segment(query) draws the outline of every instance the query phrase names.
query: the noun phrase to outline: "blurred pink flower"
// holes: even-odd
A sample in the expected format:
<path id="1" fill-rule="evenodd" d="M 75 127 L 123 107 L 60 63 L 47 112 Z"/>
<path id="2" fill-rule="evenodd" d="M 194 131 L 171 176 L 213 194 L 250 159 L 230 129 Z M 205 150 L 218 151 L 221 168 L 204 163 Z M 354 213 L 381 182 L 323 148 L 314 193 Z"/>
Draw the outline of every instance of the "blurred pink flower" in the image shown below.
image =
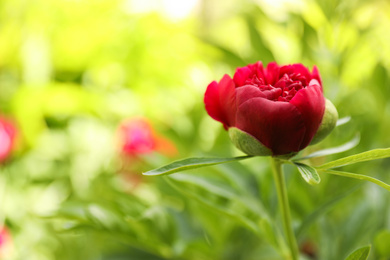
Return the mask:
<path id="1" fill-rule="evenodd" d="M 9 239 L 9 234 L 6 228 L 0 228 L 0 248 L 4 245 L 6 244 Z"/>
<path id="2" fill-rule="evenodd" d="M 142 155 L 149 154 L 153 152 L 157 152 L 169 156 L 173 156 L 177 153 L 177 149 L 173 143 L 167 139 L 160 136 L 156 133 L 151 125 L 147 119 L 143 118 L 135 118 L 123 122 L 119 128 L 119 135 L 121 146 L 122 152 L 126 155 L 132 157 L 136 157 Z"/>
<path id="3" fill-rule="evenodd" d="M 11 254 L 12 243 L 11 236 L 7 228 L 5 227 L 0 227 L 0 260 L 3 257 L 9 256 L 10 252 Z"/>
<path id="4" fill-rule="evenodd" d="M 0 118 L 0 162 L 5 160 L 10 154 L 14 146 L 15 142 L 16 133 L 16 129 L 15 125 L 8 120 L 4 118 Z"/>

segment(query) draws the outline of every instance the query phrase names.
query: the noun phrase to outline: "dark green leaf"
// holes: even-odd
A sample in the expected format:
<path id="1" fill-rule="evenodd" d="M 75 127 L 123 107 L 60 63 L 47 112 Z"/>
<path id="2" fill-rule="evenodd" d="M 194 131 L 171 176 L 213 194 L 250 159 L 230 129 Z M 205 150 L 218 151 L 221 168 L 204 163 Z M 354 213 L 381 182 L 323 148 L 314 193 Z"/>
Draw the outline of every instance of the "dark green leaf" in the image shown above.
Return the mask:
<path id="1" fill-rule="evenodd" d="M 317 151 L 306 156 L 300 158 L 294 159 L 294 161 L 298 161 L 316 157 L 321 157 L 333 154 L 344 152 L 353 148 L 360 142 L 360 136 L 358 133 L 353 139 L 346 143 L 342 145 L 335 147 L 318 151 Z"/>
<path id="2" fill-rule="evenodd" d="M 366 260 L 368 257 L 371 247 L 370 245 L 358 249 L 349 255 L 346 259 L 347 260 Z"/>
<path id="3" fill-rule="evenodd" d="M 240 156 L 242 157 L 222 158 L 189 158 L 174 162 L 165 166 L 143 173 L 143 175 L 152 176 L 165 175 L 187 170 L 199 168 L 213 165 L 225 163 L 251 158 L 253 156 Z"/>
<path id="4" fill-rule="evenodd" d="M 368 161 L 390 157 L 390 148 L 385 148 L 387 149 L 377 149 L 361 153 L 343 158 L 330 162 L 327 163 L 316 167 L 316 169 L 327 169 L 339 167 L 356 163 L 361 162 Z"/>
<path id="5" fill-rule="evenodd" d="M 312 185 L 317 184 L 320 182 L 320 178 L 316 170 L 312 167 L 305 164 L 294 162 L 294 165 L 296 165 L 304 180 L 308 183 Z"/>

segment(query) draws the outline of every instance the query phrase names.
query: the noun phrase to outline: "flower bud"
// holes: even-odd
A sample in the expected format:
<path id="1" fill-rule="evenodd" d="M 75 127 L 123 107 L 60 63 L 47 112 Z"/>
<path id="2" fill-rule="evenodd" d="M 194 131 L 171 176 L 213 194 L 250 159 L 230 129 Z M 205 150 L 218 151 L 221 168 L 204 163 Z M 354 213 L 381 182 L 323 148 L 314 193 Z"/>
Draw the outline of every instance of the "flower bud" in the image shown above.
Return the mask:
<path id="1" fill-rule="evenodd" d="M 222 123 L 225 129 L 228 130 L 233 143 L 241 150 L 248 154 L 255 155 L 290 156 L 298 152 L 308 146 L 318 131 L 322 121 L 331 127 L 333 121 L 328 124 L 328 119 L 323 120 L 325 109 L 325 99 L 323 94 L 322 83 L 318 70 L 315 66 L 312 71 L 301 64 L 296 64 L 280 66 L 275 62 L 271 62 L 265 68 L 260 61 L 237 69 L 233 78 L 226 74 L 219 82 L 214 81 L 209 84 L 205 93 L 204 101 L 207 112 L 214 119 Z M 322 132 L 327 132 L 329 127 L 324 126 Z"/>
<path id="2" fill-rule="evenodd" d="M 315 144 L 321 141 L 330 134 L 335 127 L 338 119 L 338 114 L 337 110 L 333 104 L 330 100 L 326 99 L 324 116 L 323 117 L 321 124 L 318 130 L 312 140 L 310 144 L 311 145 Z"/>
<path id="3" fill-rule="evenodd" d="M 256 138 L 249 134 L 235 127 L 231 127 L 228 131 L 229 132 L 229 136 L 234 145 L 243 152 L 249 155 L 260 156 L 267 156 L 272 155 L 272 151 L 266 147 L 259 141 Z"/>

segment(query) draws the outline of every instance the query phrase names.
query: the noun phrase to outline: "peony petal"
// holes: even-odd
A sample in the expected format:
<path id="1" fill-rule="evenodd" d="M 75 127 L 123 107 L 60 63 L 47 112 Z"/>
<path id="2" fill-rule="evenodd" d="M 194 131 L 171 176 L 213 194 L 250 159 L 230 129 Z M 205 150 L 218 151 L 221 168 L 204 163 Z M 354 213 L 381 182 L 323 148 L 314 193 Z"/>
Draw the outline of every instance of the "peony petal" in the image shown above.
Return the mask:
<path id="1" fill-rule="evenodd" d="M 302 64 L 300 63 L 295 64 L 291 65 L 293 66 L 294 70 L 295 73 L 299 73 L 304 76 L 305 76 L 305 77 L 309 83 L 310 79 L 311 81 L 311 75 L 307 67 L 306 67 Z"/>
<path id="2" fill-rule="evenodd" d="M 235 86 L 233 80 L 228 75 L 224 75 L 224 76 L 219 83 L 214 81 L 208 85 L 205 95 L 204 100 L 206 110 L 211 117 L 216 120 L 222 123 L 226 129 L 230 126 L 234 125 L 235 123 L 236 106 L 235 101 Z"/>
<path id="3" fill-rule="evenodd" d="M 318 80 L 319 83 L 322 88 L 322 81 L 320 76 L 319 71 L 317 67 L 318 66 L 314 66 L 311 74 L 311 78 L 314 79 Z"/>
<path id="4" fill-rule="evenodd" d="M 243 86 L 236 89 L 236 97 L 237 107 L 238 107 L 243 103 L 252 98 L 259 97 L 266 98 L 265 94 L 256 86 L 250 85 L 245 85 L 247 86 Z"/>
<path id="5" fill-rule="evenodd" d="M 279 76 L 281 77 L 286 74 L 288 75 L 293 74 L 293 73 L 298 74 L 298 73 L 304 76 L 307 80 L 308 83 L 312 78 L 311 75 L 309 71 L 306 67 L 301 64 L 293 64 L 291 65 L 286 65 L 281 67 Z"/>
<path id="6" fill-rule="evenodd" d="M 263 98 L 257 97 L 248 100 L 240 105 L 238 108 L 236 122 L 236 127 L 252 135 L 259 140 L 262 144 L 271 149 L 274 155 L 281 155 L 299 151 L 306 131 L 304 121 L 300 113 L 296 107 L 287 102 L 276 102 Z"/>
<path id="7" fill-rule="evenodd" d="M 286 74 L 288 75 L 294 73 L 294 67 L 291 65 L 287 65 L 280 67 L 279 74 L 279 78 L 281 78 Z"/>
<path id="8" fill-rule="evenodd" d="M 276 62 L 272 62 L 268 64 L 267 67 L 264 72 L 264 76 L 266 81 L 266 84 L 274 85 L 279 79 L 279 68 L 280 68 Z"/>
<path id="9" fill-rule="evenodd" d="M 263 65 L 261 61 L 257 61 L 259 62 L 254 63 L 256 64 L 250 65 L 252 70 L 253 70 L 256 75 L 258 79 L 261 79 L 265 81 L 264 70 L 264 69 Z"/>
<path id="10" fill-rule="evenodd" d="M 301 145 L 301 149 L 305 148 L 310 142 L 316 133 L 321 123 L 324 114 L 325 108 L 325 99 L 323 95 L 322 89 L 319 83 L 316 79 L 310 81 L 308 88 L 303 89 L 299 90 L 293 98 L 291 99 L 290 104 L 294 105 L 300 112 L 305 123 L 305 126 L 307 130 L 305 137 Z"/>
<path id="11" fill-rule="evenodd" d="M 253 73 L 250 68 L 246 67 L 241 67 L 243 68 L 237 68 L 237 69 L 233 77 L 233 80 L 237 87 L 238 86 L 242 86 L 246 84 L 246 81 L 250 76 Z"/>

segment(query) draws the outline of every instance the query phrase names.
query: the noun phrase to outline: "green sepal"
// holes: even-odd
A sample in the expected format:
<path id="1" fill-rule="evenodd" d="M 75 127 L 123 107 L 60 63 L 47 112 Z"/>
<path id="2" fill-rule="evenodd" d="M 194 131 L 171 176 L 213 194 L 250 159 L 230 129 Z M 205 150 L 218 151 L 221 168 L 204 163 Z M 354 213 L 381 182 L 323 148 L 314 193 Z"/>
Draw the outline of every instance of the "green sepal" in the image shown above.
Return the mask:
<path id="1" fill-rule="evenodd" d="M 312 140 L 310 144 L 311 145 L 315 144 L 321 141 L 330 134 L 335 127 L 338 119 L 338 114 L 337 110 L 333 104 L 330 100 L 326 99 L 324 116 L 323 117 L 321 124 L 318 130 Z"/>
<path id="2" fill-rule="evenodd" d="M 249 155 L 258 156 L 268 156 L 272 155 L 272 151 L 251 135 L 235 127 L 230 127 L 228 131 L 229 133 L 230 138 L 234 145 L 243 152 Z"/>

